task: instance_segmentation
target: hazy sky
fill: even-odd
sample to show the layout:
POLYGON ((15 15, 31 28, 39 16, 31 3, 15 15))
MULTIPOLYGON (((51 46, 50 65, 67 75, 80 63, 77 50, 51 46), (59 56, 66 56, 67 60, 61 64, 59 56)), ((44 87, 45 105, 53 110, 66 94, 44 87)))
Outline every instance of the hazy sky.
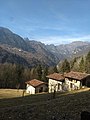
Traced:
POLYGON ((40 41, 46 44, 55 44, 55 45, 63 43, 68 43, 74 41, 82 40, 83 41, 90 41, 90 0, 0 0, 0 26, 9 28, 12 31, 17 34, 18 34, 24 38, 29 37, 27 38, 32 39, 40 41))

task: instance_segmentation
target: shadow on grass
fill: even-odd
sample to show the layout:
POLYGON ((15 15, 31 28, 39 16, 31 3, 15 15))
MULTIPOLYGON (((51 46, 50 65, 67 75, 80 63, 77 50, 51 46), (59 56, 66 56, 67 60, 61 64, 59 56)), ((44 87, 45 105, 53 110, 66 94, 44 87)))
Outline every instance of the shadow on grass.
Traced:
POLYGON ((60 120, 80 120, 80 115, 82 111, 89 111, 90 113, 90 91, 82 91, 84 92, 74 93, 70 94, 64 93, 56 93, 55 99, 52 99, 52 94, 39 94, 33 95, 17 98, 8 99, 4 99, 0 100, 1 111, 0 112, 0 116, 2 119, 3 120, 10 120, 8 119, 15 120, 32 120, 55 120, 53 119, 60 120))
POLYGON ((86 94, 86 97, 89 92, 90 94, 90 91, 85 91, 83 92, 84 91, 77 93, 70 92, 66 92, 62 93, 64 92, 59 92, 55 94, 55 98, 53 99, 53 93, 47 93, 41 94, 29 95, 21 97, 13 98, 8 98, 0 99, 0 108, 4 108, 16 106, 24 105, 33 104, 37 104, 43 102, 50 101, 50 100, 59 99, 65 96, 67 96, 67 98, 71 96, 75 96, 78 97, 76 96, 82 97, 84 95, 85 96, 86 94))

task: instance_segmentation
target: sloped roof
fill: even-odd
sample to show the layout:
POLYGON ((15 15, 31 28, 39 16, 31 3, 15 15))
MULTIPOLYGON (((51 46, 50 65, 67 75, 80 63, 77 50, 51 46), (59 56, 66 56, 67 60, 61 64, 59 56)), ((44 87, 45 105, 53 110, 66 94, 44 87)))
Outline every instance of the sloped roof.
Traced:
POLYGON ((75 72, 71 71, 71 72, 65 74, 64 76, 67 78, 72 78, 77 80, 81 80, 89 76, 90 76, 90 74, 83 73, 79 72, 75 72))
POLYGON ((54 73, 49 75, 46 77, 54 80, 63 81, 64 80, 64 76, 62 74, 56 73, 54 73))
POLYGON ((46 83, 36 79, 31 80, 26 82, 25 83, 30 85, 34 87, 36 87, 43 84, 47 84, 46 83))

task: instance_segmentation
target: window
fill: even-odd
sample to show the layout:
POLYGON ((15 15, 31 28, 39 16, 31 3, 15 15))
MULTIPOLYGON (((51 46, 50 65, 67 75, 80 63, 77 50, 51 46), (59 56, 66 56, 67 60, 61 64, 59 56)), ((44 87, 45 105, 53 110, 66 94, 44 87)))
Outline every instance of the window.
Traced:
POLYGON ((61 88, 61 84, 59 82, 58 84, 58 90, 62 89, 61 88))
POLYGON ((77 80, 74 80, 75 83, 77 83, 77 80))
POLYGON ((70 83, 70 87, 71 89, 73 84, 71 83, 70 83))

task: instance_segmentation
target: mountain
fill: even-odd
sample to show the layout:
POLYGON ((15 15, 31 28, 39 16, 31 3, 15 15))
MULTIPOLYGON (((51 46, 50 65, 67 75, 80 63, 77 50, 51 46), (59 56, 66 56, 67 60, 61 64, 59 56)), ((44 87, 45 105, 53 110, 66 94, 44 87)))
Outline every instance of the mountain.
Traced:
POLYGON ((65 44, 56 46, 52 45, 47 45, 48 50, 52 52, 54 55, 58 56, 60 60, 62 60, 66 58, 67 58, 71 59, 69 58, 80 56, 89 52, 90 50, 90 42, 74 41, 76 42, 69 43, 71 44, 67 44, 63 45, 65 44))
POLYGON ((47 63, 47 65, 55 65, 59 60, 59 58, 54 55, 51 51, 49 51, 45 45, 46 44, 40 43, 42 42, 32 41, 28 41, 28 43, 33 49, 34 47, 34 49, 36 52, 34 54, 36 58, 39 58, 37 59, 43 62, 43 63, 47 63))
POLYGON ((69 44, 61 45, 56 46, 52 44, 50 45, 46 45, 40 42, 38 42, 34 40, 29 40, 28 38, 24 38, 24 39, 18 35, 14 33, 8 29, 6 28, 0 27, 0 47, 1 51, 0 52, 0 60, 2 61, 1 63, 5 62, 18 63, 18 59, 24 62, 25 62, 25 65, 28 66, 32 67, 37 65, 40 64, 46 65, 49 66, 56 65, 59 61, 64 59, 66 58, 71 59, 73 57, 82 56, 80 55, 86 54, 89 50, 90 52, 90 43, 88 42, 83 42, 79 41, 73 42, 69 44), (3 60, 3 56, 7 54, 10 57, 5 57, 5 60, 3 60), (16 60, 15 58, 16 56, 16 60), (3 51, 5 52, 2 52, 3 51), (15 59, 12 59, 13 58, 15 59))
POLYGON ((13 54, 5 50, 1 47, 0 48, 0 63, 11 63, 20 64, 26 66, 30 66, 30 64, 23 58, 15 54, 13 54))
POLYGON ((16 54, 23 58, 32 66, 34 66, 38 64, 41 64, 49 66, 55 65, 58 60, 59 62, 59 59, 55 56, 51 53, 53 52, 48 51, 48 50, 45 45, 40 42, 26 40, 19 36, 20 35, 15 34, 8 29, 6 28, 0 27, 0 46, 7 51, 13 54, 16 54))
POLYGON ((29 46, 28 45, 23 38, 18 35, 13 33, 13 32, 6 28, 0 27, 0 44, 6 44, 12 47, 14 47, 25 50, 26 51, 34 51, 34 49, 29 46))

